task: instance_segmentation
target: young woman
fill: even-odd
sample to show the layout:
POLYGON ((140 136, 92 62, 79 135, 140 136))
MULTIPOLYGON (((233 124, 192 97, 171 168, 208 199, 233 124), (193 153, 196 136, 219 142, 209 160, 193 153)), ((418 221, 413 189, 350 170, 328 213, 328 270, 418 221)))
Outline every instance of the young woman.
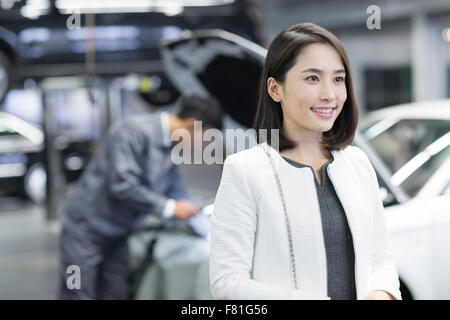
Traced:
POLYGON ((210 259, 210 280, 212 296, 216 299, 401 299, 397 269, 388 248, 386 229, 375 171, 365 153, 355 146, 350 146, 356 130, 358 116, 348 59, 342 44, 333 34, 314 24, 306 23, 293 26, 281 32, 270 45, 262 74, 256 118, 254 124, 260 143, 262 137, 260 129, 279 129, 279 137, 268 133, 266 141, 250 149, 228 156, 225 163, 212 217, 210 259))

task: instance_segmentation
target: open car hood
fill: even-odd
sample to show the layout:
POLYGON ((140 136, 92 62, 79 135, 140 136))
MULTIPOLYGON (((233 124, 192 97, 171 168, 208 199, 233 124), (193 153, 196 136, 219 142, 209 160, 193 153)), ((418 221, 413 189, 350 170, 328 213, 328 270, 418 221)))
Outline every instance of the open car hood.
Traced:
POLYGON ((165 71, 167 75, 176 88, 184 95, 196 94, 205 97, 212 95, 220 101, 226 113, 239 124, 247 128, 252 126, 256 109, 259 80, 264 63, 267 49, 237 35, 221 30, 209 30, 187 31, 182 34, 181 38, 173 41, 162 40, 160 49, 165 71))

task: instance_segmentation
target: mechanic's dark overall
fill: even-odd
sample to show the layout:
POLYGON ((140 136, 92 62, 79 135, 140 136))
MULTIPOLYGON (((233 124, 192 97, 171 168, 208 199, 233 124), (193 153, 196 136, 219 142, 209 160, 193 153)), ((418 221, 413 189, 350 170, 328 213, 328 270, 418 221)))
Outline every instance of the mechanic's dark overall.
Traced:
POLYGON ((62 215, 60 287, 59 299, 128 299, 129 288, 128 277, 128 255, 127 238, 136 230, 143 225, 148 214, 156 214, 166 218, 170 217, 175 200, 189 199, 177 169, 170 157, 172 144, 170 140, 170 133, 167 127, 167 113, 155 113, 131 117, 111 129, 98 156, 92 160, 80 179, 68 195, 62 215), (71 265, 79 266, 80 270, 80 288, 69 289, 66 282, 72 274, 66 270, 71 265))

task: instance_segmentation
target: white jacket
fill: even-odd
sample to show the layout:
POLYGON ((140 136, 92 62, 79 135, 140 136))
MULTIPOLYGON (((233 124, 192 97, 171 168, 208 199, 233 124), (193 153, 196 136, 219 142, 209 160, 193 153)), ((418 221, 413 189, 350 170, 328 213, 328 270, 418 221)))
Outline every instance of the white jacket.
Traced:
MULTIPOLYGON (((268 299, 330 299, 327 294, 327 271, 326 256, 319 204, 312 170, 308 168, 298 168, 287 163, 275 149, 265 143, 228 156, 225 161, 221 181, 216 197, 211 223, 210 270, 210 286, 213 299, 241 299, 245 300, 268 299), (291 227, 298 283, 298 289, 295 289, 291 267, 288 238, 283 208, 275 178, 264 148, 271 153, 277 168, 283 191, 291 227)), ((355 275, 357 298, 362 299, 372 290, 384 290, 401 300, 397 270, 388 247, 388 241, 376 174, 366 154, 359 147, 349 146, 341 150, 332 152, 334 160, 328 167, 328 173, 345 211, 352 235, 355 253, 355 275)))

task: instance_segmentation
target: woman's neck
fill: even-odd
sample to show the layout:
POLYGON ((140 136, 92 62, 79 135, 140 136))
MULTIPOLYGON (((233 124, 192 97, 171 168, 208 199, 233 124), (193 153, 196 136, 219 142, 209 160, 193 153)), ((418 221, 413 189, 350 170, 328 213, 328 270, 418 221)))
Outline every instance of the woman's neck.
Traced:
MULTIPOLYGON (((291 149, 283 150, 280 154, 290 159, 304 163, 315 163, 320 162, 327 161, 331 158, 331 154, 329 150, 324 146, 321 132, 306 131, 304 132, 298 132, 294 134, 288 133, 284 136, 294 142, 295 147, 291 149)), ((283 132, 287 132, 284 129, 283 132)))

